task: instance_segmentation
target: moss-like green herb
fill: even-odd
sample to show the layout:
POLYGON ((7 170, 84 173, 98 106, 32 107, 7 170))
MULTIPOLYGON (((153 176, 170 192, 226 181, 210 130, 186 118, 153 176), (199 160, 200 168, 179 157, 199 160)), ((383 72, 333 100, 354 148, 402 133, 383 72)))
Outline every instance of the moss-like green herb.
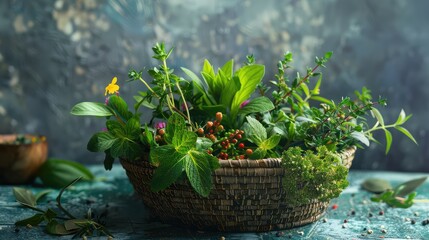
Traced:
POLYGON ((329 151, 325 146, 317 147, 316 153, 310 150, 304 151, 299 147, 293 147, 283 152, 282 159, 282 167, 286 169, 286 173, 283 179, 283 187, 287 195, 287 202, 292 205, 298 205, 308 203, 313 199, 316 199, 322 201, 328 201, 333 198, 338 197, 342 190, 348 186, 347 176, 348 170, 345 166, 342 165, 339 155, 329 151))

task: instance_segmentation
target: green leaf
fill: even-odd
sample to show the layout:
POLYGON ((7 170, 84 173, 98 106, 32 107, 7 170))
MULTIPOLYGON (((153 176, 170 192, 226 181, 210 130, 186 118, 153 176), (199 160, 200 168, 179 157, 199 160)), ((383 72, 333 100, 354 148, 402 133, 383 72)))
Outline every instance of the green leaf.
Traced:
POLYGON ((175 148, 177 152, 181 153, 185 153, 189 151, 190 149, 195 148, 197 139, 198 137, 196 133, 187 131, 186 130, 182 130, 177 132, 176 133, 172 140, 172 144, 175 148))
POLYGON ((21 220, 16 222, 15 225, 18 226, 26 226, 30 225, 34 227, 34 226, 38 226, 40 223, 44 221, 44 214, 38 213, 33 216, 26 219, 21 220))
POLYGON ((137 117, 133 117, 128 120, 125 126, 125 130, 127 137, 131 139, 136 140, 138 139, 140 134, 141 134, 141 126, 138 118, 137 117))
POLYGON ((35 196, 36 204, 37 202, 37 201, 45 196, 51 192, 53 191, 49 189, 47 190, 43 190, 37 193, 35 196))
POLYGON ((311 96, 310 91, 307 85, 308 84, 303 83, 302 82, 300 86, 304 93, 305 93, 306 97, 310 97, 311 96))
POLYGON ((372 113, 380 124, 382 126, 384 126, 384 122, 383 118, 381 114, 376 108, 372 108, 371 111, 372 113))
POLYGON ((17 201, 22 204, 27 206, 34 207, 36 206, 36 198, 32 192, 30 190, 19 187, 14 187, 13 190, 14 195, 17 201))
POLYGON ((250 98, 251 95, 255 90, 257 86, 261 81, 265 73, 265 69, 263 65, 259 65, 255 64, 256 65, 251 65, 245 66, 239 69, 236 74, 240 81, 241 87, 239 91, 235 95, 232 102, 231 109, 231 119, 235 119, 240 107, 241 103, 250 98))
POLYGON ((70 182, 78 177, 82 177, 85 180, 93 180, 94 176, 87 168, 80 163, 66 160, 59 159, 55 159, 51 158, 46 161, 41 167, 37 174, 40 179, 42 180, 43 184, 49 187, 58 188, 62 188, 70 182))
POLYGON ((324 57, 326 60, 330 59, 333 53, 332 51, 328 51, 330 52, 326 52, 324 56, 324 57))
POLYGON ((220 100, 219 102, 226 108, 229 108, 235 95, 240 88, 241 84, 240 85, 240 80, 236 77, 234 77, 228 81, 225 86, 223 90, 221 91, 220 100))
POLYGON ((313 96, 309 99, 321 102, 329 105, 330 106, 334 106, 334 103, 333 105, 332 101, 320 96, 313 96))
POLYGON ((212 181, 210 161, 209 158, 211 157, 207 153, 199 152, 200 151, 191 150, 187 156, 186 154, 185 163, 185 170, 188 178, 192 186, 197 193, 204 197, 208 196, 212 188, 212 181))
POLYGON ((401 132, 414 142, 415 144, 419 144, 417 142, 410 132, 406 129, 400 126, 395 126, 395 130, 396 129, 401 132))
POLYGON ((91 102, 82 102, 77 104, 72 108, 71 113, 71 114, 79 116, 112 116, 113 114, 113 110, 107 106, 101 103, 91 102))
POLYGON ((396 122, 395 121, 395 125, 400 125, 404 123, 403 121, 405 120, 406 116, 405 112, 402 108, 401 111, 396 122))
POLYGON ((253 113, 262 113, 270 111, 273 109, 274 109, 274 105, 269 98, 262 96, 263 97, 258 97, 253 99, 246 105, 239 110, 238 114, 245 115, 247 115, 253 113))
POLYGON ((205 80, 209 88, 209 93, 210 91, 213 95, 216 91, 215 81, 215 77, 216 77, 212 66, 208 60, 206 59, 205 59, 203 67, 201 74, 205 80))
POLYGON ((259 146, 261 143, 267 139, 267 133, 265 127, 257 120, 249 116, 246 117, 248 125, 251 128, 246 131, 250 134, 247 134, 248 139, 252 142, 259 146))
MULTIPOLYGON (((321 73, 320 75, 317 82, 316 82, 315 86, 311 92, 312 95, 319 95, 320 93, 320 86, 323 78, 321 73)), ((314 96, 310 99, 316 100, 319 98, 316 96, 314 96), (315 97, 315 99, 312 98, 315 97)), ((325 101, 326 99, 324 98, 320 98, 325 101)), ((331 103, 328 103, 328 104, 332 103, 328 100, 331 103)))
POLYGON ((234 60, 232 59, 230 60, 224 64, 224 65, 221 69, 221 70, 226 77, 228 78, 232 78, 233 74, 233 70, 234 60))
POLYGON ((115 120, 107 120, 106 123, 106 127, 108 130, 108 131, 113 133, 117 131, 122 131, 123 127, 123 125, 117 121, 115 120))
POLYGON ((76 232, 76 230, 67 231, 64 225, 64 224, 59 223, 55 220, 52 220, 47 224, 46 229, 47 233, 55 235, 68 235, 72 234, 76 232))
POLYGON ((168 119, 167 121, 165 139, 168 143, 171 143, 176 131, 179 131, 186 130, 186 124, 184 118, 178 114, 177 113, 173 113, 168 119))
POLYGON ((305 122, 318 123, 318 122, 314 120, 307 117, 301 116, 299 116, 295 119, 299 122, 305 122))
POLYGON ((110 153, 113 158, 119 158, 119 157, 127 159, 132 161, 141 156, 143 150, 140 144, 135 141, 129 139, 125 137, 125 138, 118 139, 118 140, 114 142, 110 149, 110 153))
POLYGON ((384 129, 386 140, 386 148, 385 153, 386 155, 389 151, 391 147, 392 141, 392 134, 386 129, 384 129))
POLYGON ((359 141, 367 146, 371 145, 370 144, 369 140, 368 139, 364 134, 365 133, 354 131, 356 132, 352 132, 350 136, 355 139, 359 141))
POLYGON ((213 144, 213 143, 210 139, 203 137, 198 137, 197 139, 196 146, 196 150, 200 151, 204 151, 209 149, 213 144))
POLYGON ((396 196, 403 197, 413 192, 421 185, 426 181, 427 177, 428 176, 424 177, 423 177, 411 180, 403 183, 395 187, 394 191, 396 196))
POLYGON ((87 145, 87 149, 92 152, 103 152, 110 148, 115 142, 117 140, 111 133, 107 132, 98 132, 92 136, 87 145))
POLYGON ((375 193, 381 193, 387 190, 392 189, 392 187, 388 181, 382 179, 374 178, 370 178, 368 179, 367 179, 361 184, 362 188, 370 192, 375 193))
POLYGON ((269 138, 261 143, 259 147, 264 150, 268 150, 272 149, 278 145, 281 139, 281 135, 275 134, 277 135, 273 135, 269 138))
POLYGON ((206 85, 208 84, 204 81, 204 84, 203 82, 195 73, 188 69, 181 67, 182 71, 197 85, 199 86, 199 89, 207 89, 206 85))
POLYGON ((267 152, 266 150, 261 148, 257 148, 250 157, 250 159, 263 159, 265 156, 267 152))
POLYGON ((86 219, 72 219, 64 222, 64 226, 67 231, 71 231, 79 229, 83 228, 80 226, 85 225, 90 223, 92 222, 86 219))
POLYGON ((115 158, 112 157, 110 153, 110 150, 106 150, 105 153, 104 165, 105 170, 111 170, 114 162, 115 158))
POLYGON ((157 166, 159 165, 161 161, 165 158, 170 158, 172 153, 176 152, 174 146, 170 145, 164 145, 160 146, 157 146, 151 149, 150 154, 151 164, 157 166))
MULTIPOLYGON (((159 166, 155 170, 151 183, 151 191, 157 192, 165 189, 177 180, 181 175, 183 171, 184 165, 185 160, 187 155, 176 152, 174 148, 173 148, 168 151, 168 147, 173 147, 168 145, 165 145, 158 148, 163 148, 162 155, 157 156, 157 160, 160 162, 159 166)), ((154 157, 155 153, 153 156, 151 150, 151 157, 154 157)), ((159 153, 162 151, 156 151, 159 153)))
POLYGON ((114 95, 113 95, 109 97, 108 102, 108 106, 112 108, 120 118, 124 121, 128 121, 134 115, 128 110, 128 106, 127 104, 121 97, 114 95))

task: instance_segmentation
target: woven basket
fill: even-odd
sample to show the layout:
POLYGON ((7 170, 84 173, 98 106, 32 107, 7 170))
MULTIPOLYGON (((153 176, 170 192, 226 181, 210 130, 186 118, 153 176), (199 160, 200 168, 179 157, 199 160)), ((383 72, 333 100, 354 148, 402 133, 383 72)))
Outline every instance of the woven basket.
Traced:
MULTIPOLYGON (((165 190, 155 193, 150 190, 150 183, 154 169, 145 158, 140 162, 130 162, 122 159, 121 162, 135 190, 145 203, 160 220, 166 223, 178 224, 204 230, 209 230, 243 232, 259 232, 291 228, 311 223, 319 219, 324 214, 329 202, 312 201, 311 203, 298 206, 291 206, 284 200, 287 193, 283 191, 282 181, 285 171, 281 166, 281 159, 243 160, 220 160, 221 167, 212 174, 214 186, 209 196, 205 198, 198 195, 187 180, 177 182, 165 190)), ((344 165, 349 168, 353 159, 356 148, 351 148, 340 154, 344 165)))

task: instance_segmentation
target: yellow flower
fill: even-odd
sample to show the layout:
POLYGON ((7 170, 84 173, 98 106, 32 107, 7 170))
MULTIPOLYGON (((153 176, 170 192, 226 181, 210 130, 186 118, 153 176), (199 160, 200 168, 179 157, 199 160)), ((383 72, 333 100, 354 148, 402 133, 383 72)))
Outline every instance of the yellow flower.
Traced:
POLYGON ((105 95, 107 95, 107 93, 112 94, 117 93, 120 88, 116 83, 117 81, 117 77, 113 77, 112 81, 111 82, 105 89, 105 95))

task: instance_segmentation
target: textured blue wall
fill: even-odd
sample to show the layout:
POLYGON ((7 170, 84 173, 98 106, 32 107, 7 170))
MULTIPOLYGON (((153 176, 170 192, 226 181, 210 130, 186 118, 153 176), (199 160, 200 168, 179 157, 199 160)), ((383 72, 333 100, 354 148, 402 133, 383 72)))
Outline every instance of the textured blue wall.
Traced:
POLYGON ((46 134, 50 144, 50 155, 89 163, 102 161, 103 155, 86 152, 86 143, 92 133, 104 127, 101 119, 80 118, 69 115, 70 108, 79 101, 104 101, 104 87, 114 75, 118 76, 121 86, 121 94, 131 96, 140 85, 135 83, 124 84, 129 67, 152 66, 151 46, 159 40, 176 47, 171 66, 185 66, 196 71, 201 68, 203 59, 208 58, 218 66, 231 58, 243 63, 246 54, 254 53, 258 61, 267 65, 266 81, 272 75, 278 58, 287 50, 294 52, 295 66, 301 70, 312 65, 313 57, 331 50, 335 55, 325 71, 323 93, 336 99, 346 95, 352 95, 354 90, 366 86, 373 90, 374 95, 384 95, 389 101, 389 107, 382 110, 389 122, 394 122, 401 108, 414 115, 407 126, 419 142, 419 146, 414 145, 400 134, 393 134, 394 141, 391 153, 385 157, 383 146, 372 145, 368 150, 360 150, 354 164, 355 168, 415 171, 429 171, 428 157, 429 101, 429 69, 428 65, 429 47, 428 15, 429 1, 417 0, 366 1, 362 0, 348 1, 335 0, 307 1, 235 1, 231 0, 211 1, 185 0, 149 1, 122 1, 118 0, 100 1, 91 0, 69 1, 64 0, 18 1, 0 1, 0 133, 20 132, 46 134))

